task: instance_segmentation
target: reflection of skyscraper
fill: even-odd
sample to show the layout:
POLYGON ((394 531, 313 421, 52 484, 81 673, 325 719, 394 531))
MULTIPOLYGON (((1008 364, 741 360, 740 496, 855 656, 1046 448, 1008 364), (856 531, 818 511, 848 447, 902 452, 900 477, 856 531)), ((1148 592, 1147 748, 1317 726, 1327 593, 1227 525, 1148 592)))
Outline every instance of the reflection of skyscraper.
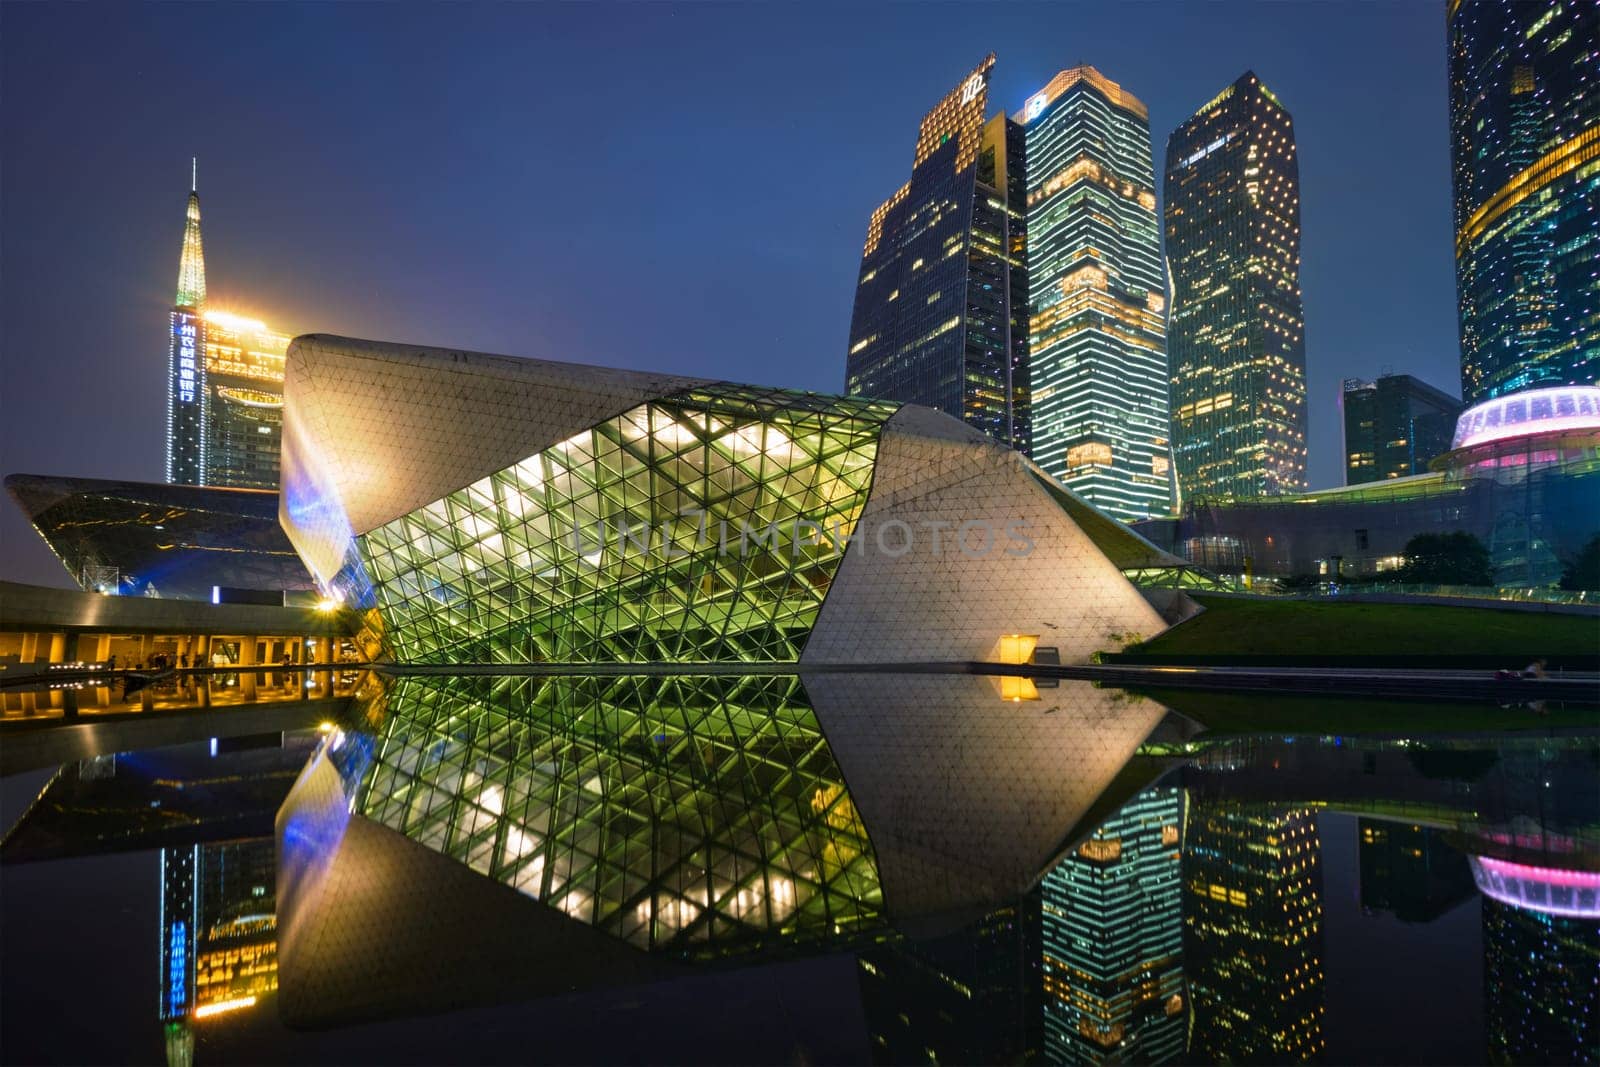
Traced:
POLYGON ((187 1023, 249 1007, 277 989, 275 890, 275 841, 271 837, 161 849, 161 890, 160 1019, 167 1024, 168 1062, 182 1062, 193 1053, 187 1023))
POLYGON ((934 406, 1014 448, 1027 449, 1028 341, 1024 148, 1023 128, 1000 112, 985 121, 991 54, 921 120, 910 180, 874 211, 869 222, 850 327, 846 389, 849 394, 934 406))
POLYGON ((165 1022, 188 1016, 192 1006, 193 992, 194 931, 197 924, 198 901, 196 875, 199 848, 194 846, 161 849, 160 970, 160 997, 159 1018, 165 1022))
POLYGON ((875 1063, 1018 1063, 1035 1061, 1040 1046, 1037 1005, 1040 900, 1036 893, 1015 904, 998 910, 956 933, 884 946, 859 955, 858 972, 872 1058, 875 1063))
POLYGON ((1164 181, 1166 245, 1173 294, 1168 327, 1174 460, 1183 495, 1255 496, 1302 491, 1306 488, 1306 363, 1300 283, 1300 221, 1298 167, 1292 119, 1277 97, 1249 71, 1175 130, 1168 140, 1164 181))
POLYGON ((1485 898, 1482 903, 1487 1058, 1490 1063, 1586 1063, 1600 1059, 1600 921, 1547 914, 1485 898))
POLYGON ((1430 922, 1476 893, 1465 855, 1445 844, 1443 832, 1429 827, 1362 817, 1358 823, 1358 837, 1361 903, 1364 912, 1388 911, 1404 922, 1430 922))
POLYGON ((252 1004, 277 988, 275 913, 275 842, 269 838, 202 846, 199 855, 199 924, 196 937, 194 992, 195 1016, 201 1018, 252 1004))
POLYGON ((1320 1059, 1324 1049, 1324 984, 1320 844, 1314 813, 1308 810, 1248 806, 1197 800, 1191 807, 1184 849, 1185 955, 1194 1014, 1190 1047, 1192 1056, 1202 1062, 1300 1062, 1320 1059))
POLYGON ((1165 338, 1166 294, 1156 202, 1148 111, 1142 102, 1092 67, 1082 66, 1060 72, 1024 105, 1029 167, 1028 193, 1032 455, 1042 467, 1092 503, 1122 519, 1139 519, 1168 512, 1171 506, 1168 375, 1165 338))
POLYGON ((1179 789, 1157 788, 1138 795, 1045 877, 1042 892, 1044 1058, 1051 1063, 1169 1062, 1183 1057, 1187 1024, 1183 966, 1182 881, 1180 863, 1185 794, 1179 789))

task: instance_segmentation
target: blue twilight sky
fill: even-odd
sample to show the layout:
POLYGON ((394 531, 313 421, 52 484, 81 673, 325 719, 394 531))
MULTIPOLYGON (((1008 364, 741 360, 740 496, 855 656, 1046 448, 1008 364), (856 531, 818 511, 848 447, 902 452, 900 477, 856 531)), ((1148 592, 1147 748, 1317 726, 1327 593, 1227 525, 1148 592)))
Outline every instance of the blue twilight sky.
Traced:
MULTIPOLYGON (((1169 2, 1032 5, 525 4, 517 5, 3 5, 0 9, 0 276, 3 280, 0 471, 161 479, 167 310, 173 298, 191 155, 197 155, 211 305, 258 316, 289 332, 318 331, 839 391, 852 294, 867 214, 908 176, 917 120, 990 49, 998 54, 990 104, 1012 110, 1061 67, 1089 61, 1149 104, 1158 173, 1168 132, 1246 68, 1255 69, 1294 115, 1301 160, 1303 253, 1313 486, 1339 484, 1338 383, 1392 368, 1458 391, 1442 2, 1213 4, 1169 2)), ((0 503, 0 577, 65 585, 67 578, 7 499, 0 503)))

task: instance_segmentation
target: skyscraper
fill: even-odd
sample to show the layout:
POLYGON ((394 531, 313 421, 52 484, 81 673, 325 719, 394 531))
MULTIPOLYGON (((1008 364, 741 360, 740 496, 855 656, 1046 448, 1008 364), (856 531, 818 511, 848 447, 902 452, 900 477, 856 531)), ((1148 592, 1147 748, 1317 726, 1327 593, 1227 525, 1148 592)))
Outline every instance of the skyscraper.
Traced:
POLYGON ((1600 923, 1591 918, 1563 916, 1486 898, 1482 903, 1487 1063, 1593 1063, 1600 1048, 1600 954, 1600 923))
POLYGON ((1057 1064, 1158 1063, 1179 1061, 1185 1053, 1188 1017, 1183 966, 1183 889, 1180 864, 1185 798, 1181 789, 1155 787, 1137 796, 1043 878, 1042 890, 1044 1061, 1057 1064))
POLYGON ((1199 1063, 1314 1062, 1324 1055, 1324 984, 1320 846, 1315 813, 1304 809, 1281 809, 1213 800, 1194 800, 1183 850, 1185 953, 1194 1017, 1189 1055, 1199 1063))
POLYGON ((1021 127, 1001 113, 984 120, 992 53, 923 118, 918 135, 911 179, 871 214, 863 253, 849 336, 846 389, 849 394, 933 406, 1022 451, 1028 448, 1028 355, 1024 140, 1021 127))
POLYGON ((290 337, 272 330, 262 322, 206 307, 206 282, 198 195, 191 181, 176 301, 171 313, 166 480, 173 483, 229 487, 274 489, 278 488, 285 356, 290 337))
POLYGON ((1600 8, 1588 0, 1450 0, 1447 6, 1454 213, 1463 395, 1469 404, 1531 386, 1595 382, 1600 366, 1600 164, 1600 8))
POLYGON ((194 170, 188 200, 176 296, 170 316, 166 466, 166 481, 184 484, 206 484, 206 413, 205 326, 202 313, 206 297, 205 271, 196 176, 194 170))
POLYGON ((1412 376, 1390 374, 1371 380, 1345 379, 1341 399, 1344 438, 1345 484, 1350 485, 1426 473, 1432 459, 1450 449, 1456 421, 1462 409, 1460 401, 1412 376))
POLYGON ((273 331, 263 322, 224 312, 208 310, 203 315, 205 346, 204 375, 206 383, 206 486, 274 489, 278 488, 285 359, 290 336, 273 331))
POLYGON ((1164 185, 1166 246, 1173 292, 1168 334, 1174 455, 1181 494, 1248 498, 1306 489, 1306 368, 1299 270, 1300 224, 1298 167, 1292 118, 1273 93, 1248 71, 1177 128, 1168 139, 1164 185))
POLYGON ((1090 66, 1064 70, 1025 103, 1029 300, 1032 312, 1029 341, 1033 432, 1032 459, 1088 500, 1119 518, 1136 519, 1167 513, 1172 506, 1164 286, 1148 112, 1143 103, 1090 66))
POLYGON ((1426 923, 1436 919, 1475 894, 1474 883, 1464 855, 1447 844, 1444 831, 1431 827, 1364 817, 1358 819, 1358 844, 1361 905, 1364 913, 1390 912, 1403 922, 1426 923))

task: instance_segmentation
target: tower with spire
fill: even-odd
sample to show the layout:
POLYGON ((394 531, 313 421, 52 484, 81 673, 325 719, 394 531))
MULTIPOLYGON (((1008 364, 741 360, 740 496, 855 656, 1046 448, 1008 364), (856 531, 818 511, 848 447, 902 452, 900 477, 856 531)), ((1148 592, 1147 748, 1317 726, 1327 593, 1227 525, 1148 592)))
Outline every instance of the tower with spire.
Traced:
POLYGON ((206 485, 206 414, 207 398, 204 307, 206 295, 205 273, 197 183, 197 161, 192 161, 191 180, 175 301, 170 316, 166 478, 169 483, 206 485))

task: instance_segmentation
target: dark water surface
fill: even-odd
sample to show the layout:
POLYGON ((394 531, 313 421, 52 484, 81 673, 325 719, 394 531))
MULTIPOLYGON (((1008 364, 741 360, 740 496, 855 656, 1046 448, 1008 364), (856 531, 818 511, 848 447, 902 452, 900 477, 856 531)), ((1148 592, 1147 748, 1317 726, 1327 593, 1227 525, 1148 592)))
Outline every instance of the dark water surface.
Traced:
MULTIPOLYGON (((1427 732, 1338 733, 1339 710, 1270 735, 1208 731, 1205 704, 1172 708, 1140 695, 1073 682, 1040 689, 971 676, 347 678, 274 710, 294 683, 262 689, 271 701, 145 699, 144 734, 103 722, 9 724, 0 739, 35 761, 81 756, 0 779, 0 1059, 7 1063, 864 1062, 1593 1062, 1600 1052, 1600 730, 1534 714, 1507 717, 1505 731, 1439 729, 1436 705, 1427 732)), ((1346 718, 1370 730, 1373 707, 1350 703, 1346 718)), ((128 704, 84 693, 80 708, 128 704)))

